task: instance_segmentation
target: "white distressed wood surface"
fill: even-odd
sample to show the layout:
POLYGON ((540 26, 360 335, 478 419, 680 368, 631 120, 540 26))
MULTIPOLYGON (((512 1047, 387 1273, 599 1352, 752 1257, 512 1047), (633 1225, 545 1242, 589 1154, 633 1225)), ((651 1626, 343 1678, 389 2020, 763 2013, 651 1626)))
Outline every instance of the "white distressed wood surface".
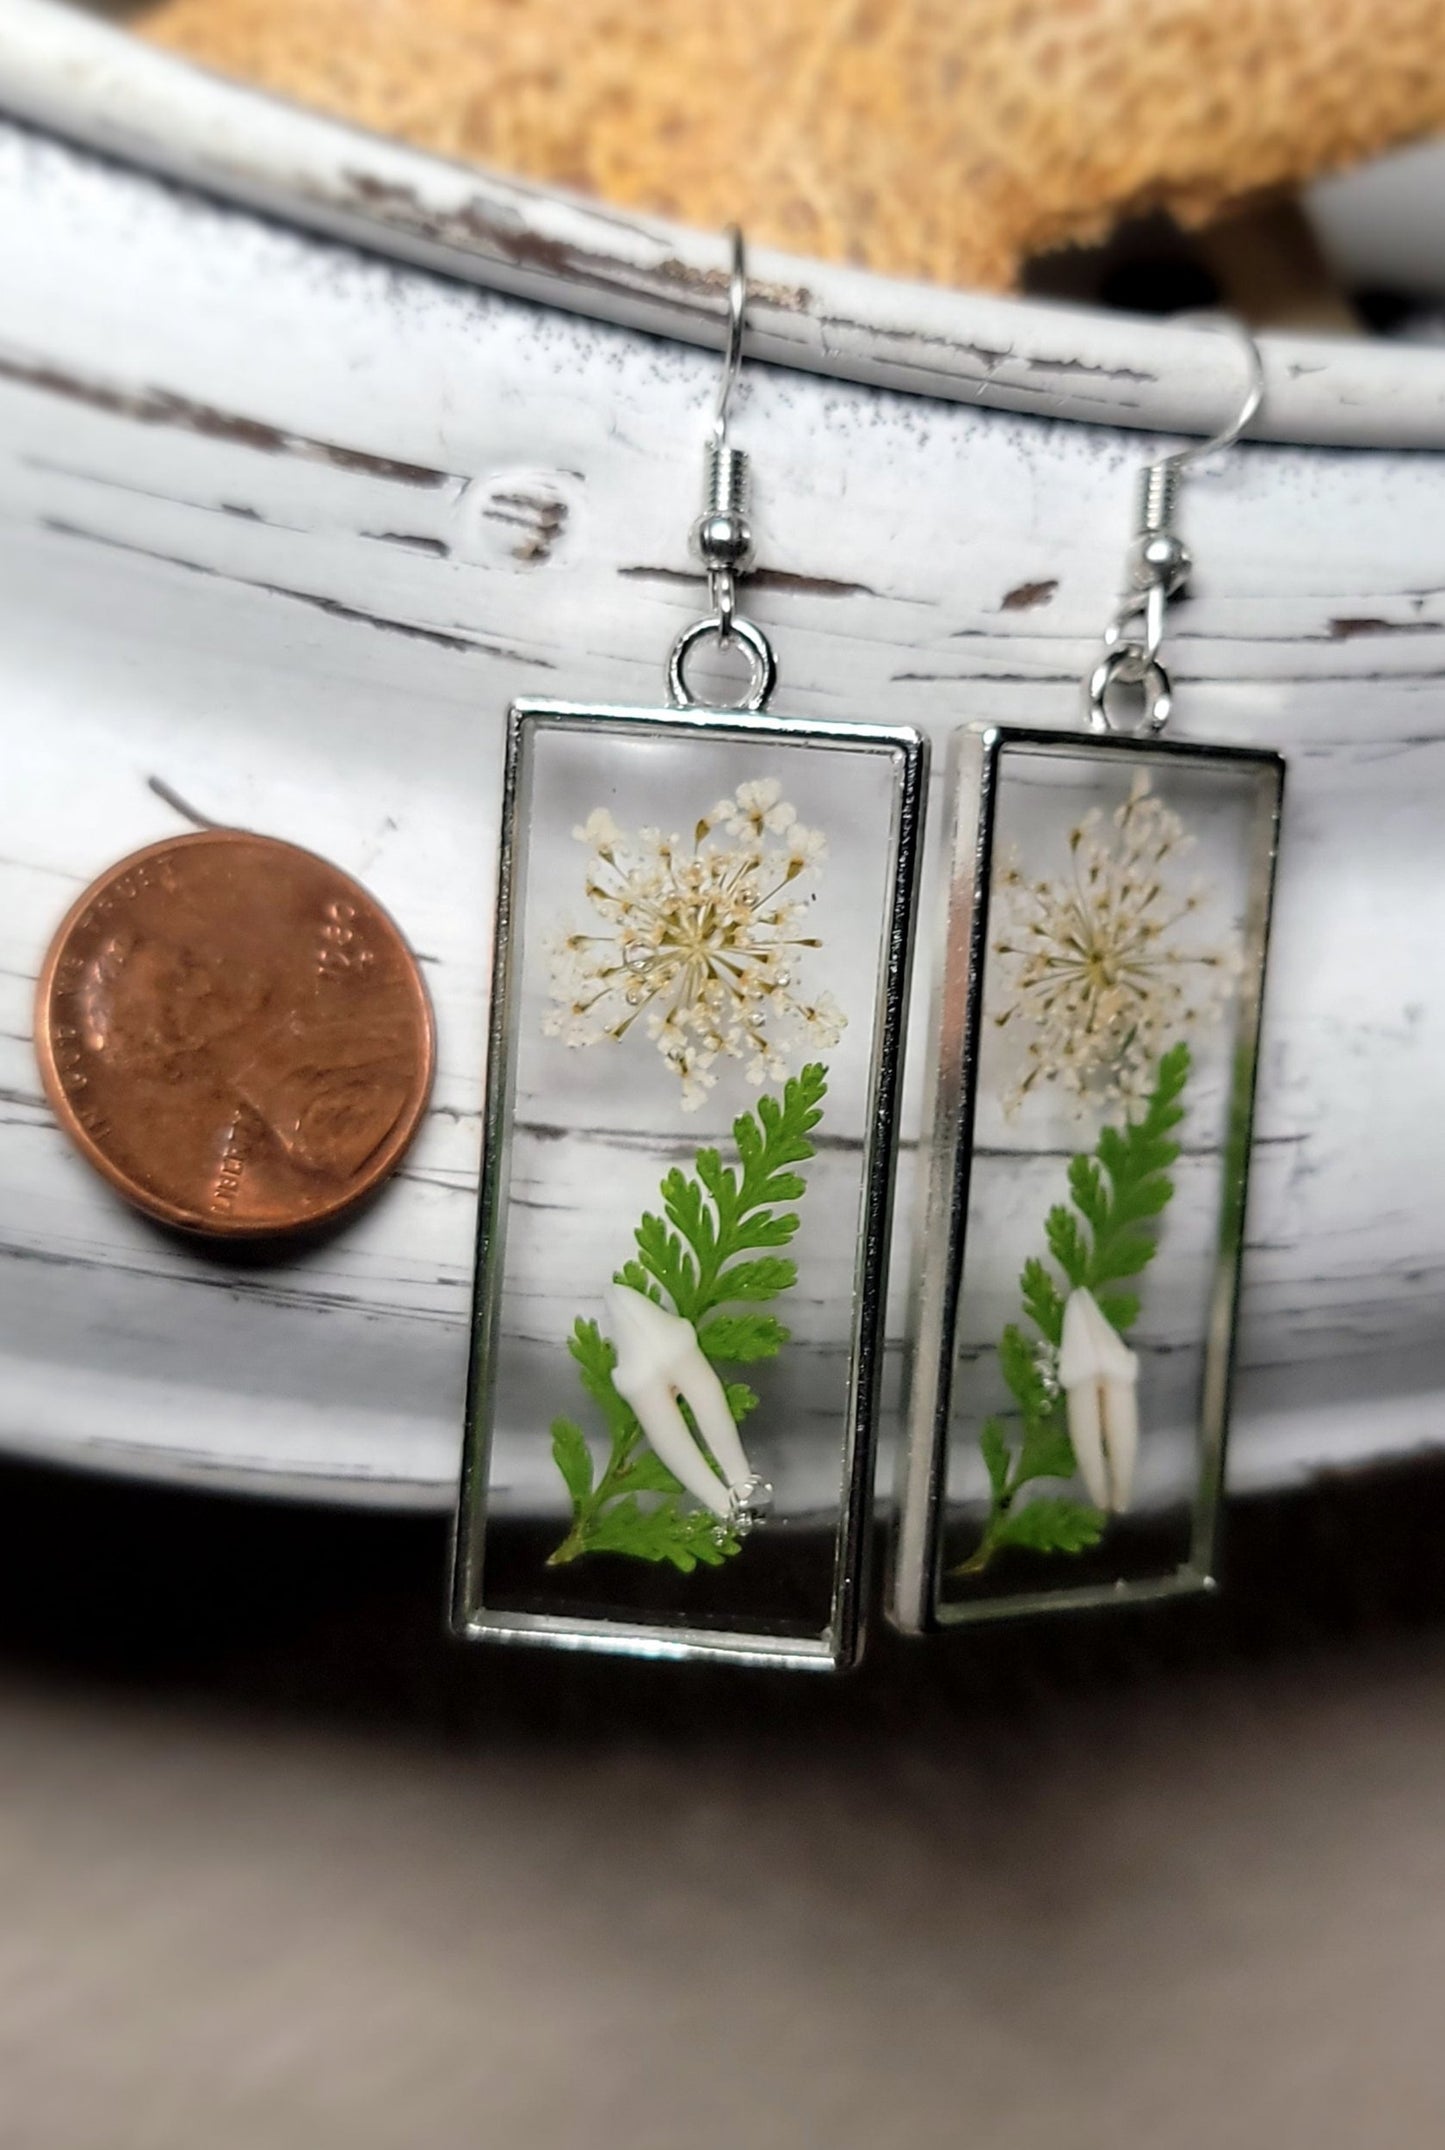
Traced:
MULTIPOLYGON (((55 0, 4 0, 0 13, 0 108, 109 153, 313 228, 528 299, 690 341, 720 341, 729 253, 721 239, 562 192, 432 157, 217 78, 55 0)), ((1082 421, 1213 434, 1240 398, 1240 360, 1227 341, 1197 326, 1013 301, 884 278, 764 249, 752 254, 747 352, 761 359, 915 393, 1082 421)), ((1445 447, 1445 378, 1434 355, 1355 339, 1275 337, 1264 350, 1269 396, 1254 433, 1291 442, 1445 447)))
MULTIPOLYGON (((454 1486, 470 1280, 495 803, 504 704, 518 692, 655 703, 668 642, 699 603, 685 547, 712 356, 353 252, 6 125, 0 132, 0 737, 0 1438, 8 1448, 101 1466, 357 1499, 446 1505, 454 1486), (437 1104, 397 1186, 366 1218, 285 1266, 231 1267, 156 1233, 113 1200, 49 1123, 30 1054, 30 993, 48 934, 75 890, 118 853, 178 827, 149 778, 158 776, 209 814, 308 844, 368 881, 423 953, 440 1023, 437 1104)), ((1438 1440, 1444 1372, 1445 1150, 1435 1129, 1442 1036, 1440 831, 1445 815, 1445 469, 1433 454, 1255 446, 1191 489, 1185 512, 1200 570, 1172 639, 1182 729, 1287 750, 1292 788, 1266 1041, 1232 1480, 1238 1486, 1438 1440)), ((782 709, 946 727, 967 716, 1069 724, 1119 576, 1140 441, 1127 433, 762 367, 748 372, 738 427, 756 457, 761 572, 749 602, 778 642, 782 709)), ((1445 388, 1445 360, 1427 358, 1428 391, 1397 432, 1422 437, 1445 388)))

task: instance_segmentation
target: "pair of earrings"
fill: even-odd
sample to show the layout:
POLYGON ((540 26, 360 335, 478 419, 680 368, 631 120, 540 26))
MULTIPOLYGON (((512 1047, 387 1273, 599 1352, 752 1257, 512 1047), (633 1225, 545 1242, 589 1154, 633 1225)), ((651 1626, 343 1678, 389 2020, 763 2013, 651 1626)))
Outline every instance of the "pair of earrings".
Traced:
MULTIPOLYGON (((750 558, 746 459, 728 437, 747 298, 741 241, 735 234, 727 348, 694 544, 708 577, 710 611, 677 639, 661 710, 521 701, 509 713, 475 1329, 453 1598, 459 1633, 664 1656, 836 1667, 857 1658, 866 1602, 903 1047, 928 785, 928 742, 908 727, 817 723, 772 715, 774 652, 736 602, 750 558), (691 673, 709 643, 745 657, 750 685, 736 708, 700 702, 691 673)), ((1220 1491, 1262 980, 1284 767, 1276 754, 1170 740, 1170 682, 1159 657, 1168 603, 1189 571, 1172 519, 1181 470, 1242 432, 1262 387, 1252 343, 1250 396, 1226 435, 1149 466, 1126 596, 1088 683, 1085 733, 962 725, 951 743, 944 931, 931 1036, 923 1202, 889 1598, 894 1622, 912 1632, 1023 1608, 1165 1593, 1208 1583, 1220 1491)))

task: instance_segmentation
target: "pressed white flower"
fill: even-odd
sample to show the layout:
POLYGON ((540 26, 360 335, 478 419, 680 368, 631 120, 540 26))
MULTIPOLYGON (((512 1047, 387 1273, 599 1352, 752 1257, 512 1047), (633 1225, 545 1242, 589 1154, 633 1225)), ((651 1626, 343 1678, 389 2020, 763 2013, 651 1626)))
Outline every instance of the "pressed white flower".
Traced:
POLYGON ((824 992, 810 1001, 798 1001, 797 1014, 804 1027, 810 1045, 822 1050, 831 1050, 840 1041, 847 1019, 840 1005, 830 993, 824 992))
POLYGON ((1218 1017, 1239 970, 1235 945, 1195 945, 1189 926, 1204 902, 1202 887, 1182 885, 1179 868, 1192 843, 1183 821, 1154 794, 1148 773, 1138 773, 1126 800, 1108 817, 1094 808, 1068 833, 1069 873, 1059 880, 1028 879, 1013 860, 998 875, 998 891, 1004 925, 991 950, 1000 961, 1005 1001, 993 1020, 1026 1034, 1023 1071, 1004 1101, 1012 1112, 1041 1080, 1074 1093, 1081 1109, 1092 1100, 1133 1102, 1144 1095, 1161 1052, 1169 1042, 1218 1017))
POLYGON ((574 838, 599 848, 615 844, 621 834, 610 812, 602 807, 592 811, 584 824, 574 828, 573 833, 574 838))
POLYGON ((824 862, 828 855, 827 840, 821 831, 807 828, 793 821, 787 829, 787 849, 789 859, 801 866, 817 866, 824 862))
POLYGON ((575 1049, 622 1038, 640 1020, 665 1063, 679 1079, 684 1110, 698 1108, 716 1083, 719 1061, 740 1061, 752 1082, 784 1078, 798 1046, 831 1049, 842 1036, 847 1017, 831 994, 807 995, 797 974, 820 939, 800 930, 812 897, 806 882, 827 852, 822 835, 802 827, 774 778, 742 784, 698 821, 689 842, 651 827, 625 834, 603 808, 592 812, 573 834, 591 849, 583 883, 593 922, 552 936, 548 944, 551 1000, 544 1028, 575 1049))
POLYGON ((739 836, 761 837, 764 833, 781 834, 790 829, 797 819, 793 805, 781 798, 781 784, 775 779, 761 779, 739 785, 733 801, 727 803, 730 808, 726 823, 729 833, 739 836))

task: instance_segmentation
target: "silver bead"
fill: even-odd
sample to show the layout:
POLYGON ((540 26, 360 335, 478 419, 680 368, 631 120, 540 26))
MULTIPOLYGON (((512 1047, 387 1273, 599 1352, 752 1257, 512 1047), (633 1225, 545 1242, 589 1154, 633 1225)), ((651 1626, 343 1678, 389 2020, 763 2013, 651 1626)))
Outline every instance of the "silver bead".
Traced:
POLYGON ((1138 589, 1161 587, 1170 595, 1177 593, 1184 585, 1192 568, 1192 557, 1181 539, 1171 531, 1160 530, 1141 535, 1130 549, 1129 566, 1133 586, 1138 589))
POLYGON ((752 562, 754 549, 750 524, 744 515, 736 509, 712 509, 702 515, 693 526, 692 541, 694 550, 707 568, 741 572, 752 562))

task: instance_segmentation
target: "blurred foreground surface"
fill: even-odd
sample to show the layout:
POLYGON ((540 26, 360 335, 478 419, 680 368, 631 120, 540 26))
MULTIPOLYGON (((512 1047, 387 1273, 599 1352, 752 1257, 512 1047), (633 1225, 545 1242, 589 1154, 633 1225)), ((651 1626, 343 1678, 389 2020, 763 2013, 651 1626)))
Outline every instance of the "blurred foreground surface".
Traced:
POLYGON ((439 1638, 445 1534, 434 1523, 205 1500, 7 1468, 0 1478, 0 2137, 2 2150, 318 2150, 426 2143, 428 2150, 687 2150, 973 2142, 988 2150, 1102 2150, 1132 2139, 1158 2150, 1400 2150, 1439 2143, 1445 2112, 1445 2044, 1438 2025, 1445 1938, 1445 1466, 1425 1466, 1237 1509, 1228 1595, 1218 1603, 1007 1630, 918 1651, 880 1637, 862 1674, 843 1683, 460 1651, 439 1638))

